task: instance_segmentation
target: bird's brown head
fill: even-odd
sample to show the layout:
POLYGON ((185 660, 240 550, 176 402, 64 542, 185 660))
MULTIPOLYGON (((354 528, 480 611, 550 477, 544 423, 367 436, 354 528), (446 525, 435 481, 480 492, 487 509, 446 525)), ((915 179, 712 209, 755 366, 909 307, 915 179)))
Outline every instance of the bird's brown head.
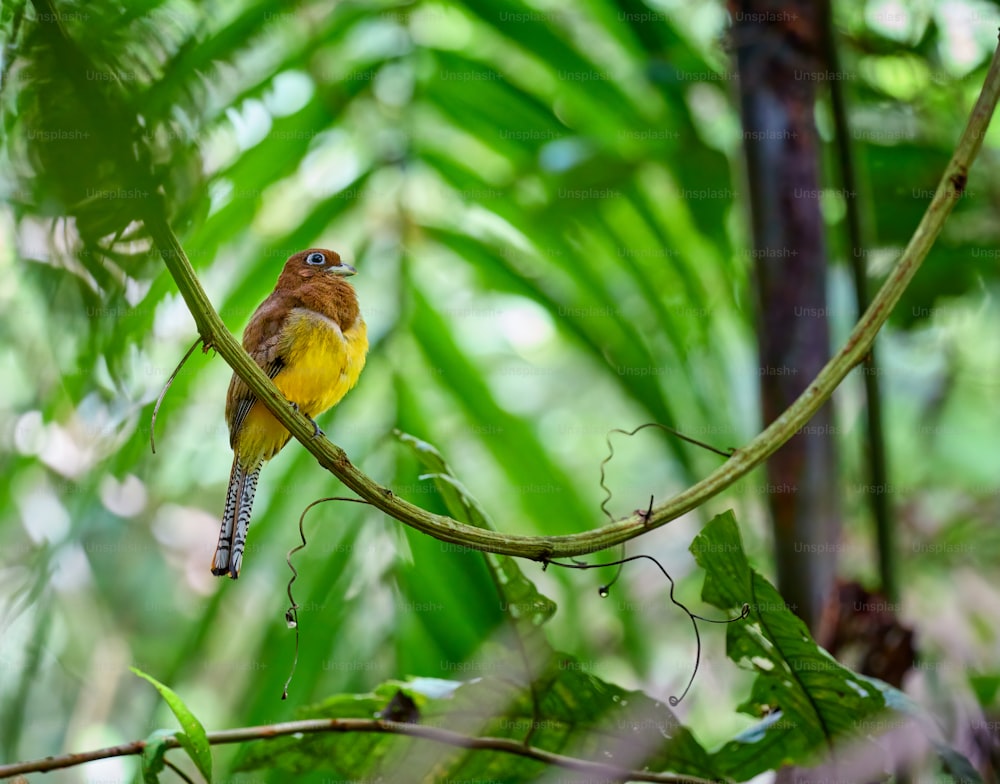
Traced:
POLYGON ((355 268, 343 262, 335 251, 319 248, 312 248, 295 254, 288 258, 278 280, 272 296, 281 299, 292 298, 287 307, 305 306, 334 320, 346 330, 359 317, 359 308, 356 293, 346 278, 356 274, 355 268))
POLYGON ((331 276, 339 278, 345 278, 356 274, 355 268, 343 262, 337 252, 331 250, 319 248, 313 248, 296 253, 287 259, 279 280, 287 279, 288 283, 292 284, 322 276, 331 276))

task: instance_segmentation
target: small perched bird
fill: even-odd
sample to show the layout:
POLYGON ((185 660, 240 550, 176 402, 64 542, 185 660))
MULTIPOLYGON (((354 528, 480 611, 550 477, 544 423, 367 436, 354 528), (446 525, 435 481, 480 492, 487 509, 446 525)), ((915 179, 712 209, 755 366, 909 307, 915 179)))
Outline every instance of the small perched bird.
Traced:
MULTIPOLYGON (((357 273, 334 252, 326 249, 310 249, 294 254, 287 260, 274 289, 253 314, 243 334, 243 347, 272 380, 285 397, 305 415, 312 419, 338 403, 356 383, 364 365, 368 346, 366 326, 361 316, 356 293, 346 278, 357 273)), ((230 383, 225 407, 234 457, 218 545, 212 564, 212 574, 239 577, 255 491, 262 464, 276 455, 290 439, 290 434, 256 398, 247 385, 234 373, 230 383)))

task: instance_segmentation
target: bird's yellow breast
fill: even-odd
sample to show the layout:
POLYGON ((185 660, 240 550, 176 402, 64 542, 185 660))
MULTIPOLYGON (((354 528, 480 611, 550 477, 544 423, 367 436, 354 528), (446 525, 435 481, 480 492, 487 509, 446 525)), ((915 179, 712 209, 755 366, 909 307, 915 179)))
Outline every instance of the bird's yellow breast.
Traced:
POLYGON ((364 365, 368 344, 365 323, 360 317, 344 332, 333 320, 309 310, 297 309, 290 314, 282 340, 285 345, 280 353, 286 366, 275 378, 275 383, 288 400, 297 404, 302 411, 310 416, 315 417, 337 403, 356 383, 364 365))
MULTIPOLYGON (((334 320, 310 310, 299 308, 291 311, 282 333, 279 351, 284 366, 273 379, 277 387, 289 401, 296 404, 303 413, 314 418, 339 402, 356 383, 364 366, 368 345, 366 325, 360 316, 344 331, 334 320)), ((290 437, 288 432, 260 403, 255 403, 248 413, 240 434, 238 448, 242 456, 260 455, 268 460, 281 449, 290 437)))

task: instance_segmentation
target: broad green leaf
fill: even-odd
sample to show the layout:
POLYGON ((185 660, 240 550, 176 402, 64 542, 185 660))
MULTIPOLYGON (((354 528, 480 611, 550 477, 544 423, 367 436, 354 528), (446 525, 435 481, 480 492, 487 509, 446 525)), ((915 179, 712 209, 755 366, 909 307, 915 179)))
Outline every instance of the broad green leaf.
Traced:
MULTIPOLYGON (((467 684, 455 693, 455 703, 440 719, 459 732, 468 716, 475 716, 480 720, 480 734, 524 740, 529 739, 532 745, 582 758, 656 770, 710 777, 717 775, 706 752, 666 705, 640 692, 629 691, 604 681, 587 671, 587 666, 569 656, 556 653, 550 662, 546 686, 532 694, 523 689, 512 695, 509 683, 502 678, 481 679, 467 684), (507 704, 503 715, 489 715, 490 705, 507 704), (537 714, 532 706, 537 700, 537 714)), ((450 778, 473 780, 506 780, 503 756, 466 754, 449 773, 450 778)), ((433 705, 425 713, 433 718, 433 705)), ((537 772, 541 766, 531 763, 537 772)))
MULTIPOLYGON (((540 593, 532 581, 526 577, 515 559, 509 556, 490 553, 482 553, 500 599, 500 607, 510 623, 513 638, 504 640, 501 651, 496 651, 494 644, 484 649, 490 651, 494 662, 504 661, 517 681, 532 691, 545 686, 547 664, 552 660, 553 651, 540 627, 555 614, 556 604, 540 593)), ((452 516, 459 520, 481 528, 495 530, 480 506, 455 476, 439 452, 430 444, 411 435, 397 432, 397 437, 410 447, 420 462, 431 472, 423 477, 433 480, 452 516)))
MULTIPOLYGON (((556 604, 538 592, 535 586, 522 572, 515 559, 507 556, 490 553, 483 553, 502 599, 502 606, 509 617, 516 621, 527 620, 531 625, 538 626, 549 620, 556 610, 556 604)), ((437 449, 430 444, 409 434, 397 432, 397 437, 408 446, 431 473, 425 477, 433 480, 452 516, 477 527, 495 530, 477 501, 471 497, 465 488, 455 476, 437 449)))
MULTIPOLYGON (((416 703, 423 724, 446 728, 467 735, 474 726, 481 736, 514 739, 552 751, 601 762, 710 777, 716 777, 710 758, 686 728, 682 727, 668 707, 641 693, 628 691, 607 683, 585 671, 586 667, 569 656, 557 655, 551 660, 552 677, 547 688, 534 693, 518 687, 500 674, 465 683, 427 679, 383 683, 372 694, 336 696, 300 712, 302 718, 376 717, 400 690, 416 703)), ((439 744, 388 734, 351 734, 325 733, 252 744, 238 766, 241 771, 277 767, 295 773, 322 770, 353 780, 397 780, 404 766, 410 780, 425 780, 433 770, 433 780, 469 780, 519 782, 536 781, 546 768, 543 764, 500 752, 442 748, 439 744)))
MULTIPOLYGON (((438 611, 401 614, 400 632, 393 640, 398 672, 439 677, 455 677, 455 668, 475 658, 484 641, 491 638, 508 623, 497 594, 492 574, 484 557, 474 550, 436 540, 407 527, 404 534, 413 559, 411 564, 399 563, 393 572, 402 596, 438 611)), ((426 466, 413 452, 394 443, 391 447, 396 466, 393 487, 430 511, 450 515, 449 508, 433 481, 418 478, 428 472, 426 466)), ((418 374, 396 374, 395 386, 397 400, 396 427, 406 433, 441 435, 418 396, 423 390, 418 374)))
POLYGON ((176 734, 177 739, 188 754, 198 769, 208 782, 212 782, 212 759, 210 747, 204 727, 175 692, 149 675, 132 666, 131 671, 138 676, 150 682, 162 696, 184 730, 176 734))
POLYGON ((819 762, 837 741, 864 736, 865 722, 886 711, 887 703, 880 685, 845 668, 813 641, 804 623, 789 609, 775 587, 749 566, 734 516, 730 511, 713 519, 696 538, 690 548, 700 566, 707 571, 702 596, 705 601, 729 612, 749 604, 749 616, 744 621, 727 625, 727 655, 741 667, 757 672, 750 697, 739 709, 764 721, 727 743, 712 756, 722 772, 738 780, 747 780, 765 771, 791 764, 807 765, 819 762))

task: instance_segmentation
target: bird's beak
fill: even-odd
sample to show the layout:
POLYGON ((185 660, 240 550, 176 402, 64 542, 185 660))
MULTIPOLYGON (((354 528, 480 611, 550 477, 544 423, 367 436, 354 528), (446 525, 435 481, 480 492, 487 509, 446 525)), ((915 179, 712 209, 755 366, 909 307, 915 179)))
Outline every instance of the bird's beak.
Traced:
POLYGON ((329 272, 335 276, 344 277, 348 277, 357 274, 357 270, 352 266, 343 262, 340 266, 329 267, 329 272))

